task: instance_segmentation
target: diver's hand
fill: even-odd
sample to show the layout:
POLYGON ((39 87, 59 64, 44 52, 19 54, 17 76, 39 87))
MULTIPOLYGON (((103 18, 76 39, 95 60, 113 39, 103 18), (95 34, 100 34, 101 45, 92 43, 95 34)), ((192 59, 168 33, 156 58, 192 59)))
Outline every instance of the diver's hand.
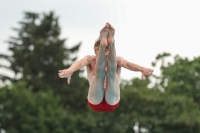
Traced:
POLYGON ((71 76, 73 72, 72 70, 68 69, 64 69, 62 70, 58 70, 58 76, 61 78, 67 78, 68 85, 69 83, 70 85, 71 76))
POLYGON ((142 77, 143 80, 146 78, 144 77, 152 74, 154 70, 153 69, 145 68, 144 67, 141 69, 142 77))

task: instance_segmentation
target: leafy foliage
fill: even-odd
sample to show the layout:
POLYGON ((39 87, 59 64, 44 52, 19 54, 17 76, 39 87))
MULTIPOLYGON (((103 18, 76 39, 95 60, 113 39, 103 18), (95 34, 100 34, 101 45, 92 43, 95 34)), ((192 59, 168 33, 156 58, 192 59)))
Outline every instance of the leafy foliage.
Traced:
MULTIPOLYGON (((200 57, 195 58, 192 60, 187 59, 189 58, 182 58, 178 55, 177 54, 174 58, 174 63, 169 62, 161 65, 161 70, 162 74, 157 79, 159 85, 156 85, 166 89, 165 90, 167 94, 168 93, 174 95, 183 95, 189 98, 190 99, 192 98, 195 102, 200 103, 200 72, 200 57)), ((164 58, 162 60, 166 60, 164 59, 166 58, 163 54, 162 58, 164 58)), ((158 58, 157 62, 161 60, 160 58, 158 58)))
POLYGON ((60 34, 61 30, 58 21, 58 17, 55 16, 53 12, 46 14, 40 14, 29 12, 25 12, 23 21, 19 22, 20 28, 13 28, 17 35, 16 37, 10 37, 8 41, 9 45, 9 49, 13 55, 3 55, 2 53, 0 57, 10 62, 11 66, 6 67, 15 73, 15 77, 11 77, 3 75, 0 76, 0 80, 11 80, 13 84, 14 82, 23 81, 27 87, 31 87, 33 92, 45 92, 51 90, 56 94, 60 96, 62 100, 60 102, 65 106, 70 105, 74 105, 85 108, 84 103, 77 103, 75 104, 74 99, 82 98, 86 100, 86 91, 88 83, 86 79, 79 76, 83 70, 76 71, 73 75, 73 80, 70 86, 67 86, 66 79, 60 79, 58 76, 58 70, 61 69, 68 68, 77 58, 77 53, 81 44, 81 43, 76 45, 71 48, 67 48, 65 44, 66 39, 60 39, 60 34), (80 91, 82 88, 85 91, 80 91), (78 94, 77 89, 79 92, 78 94))
POLYGON ((63 124, 72 122, 73 124, 73 119, 70 113, 65 111, 62 107, 62 106, 59 105, 60 99, 59 97, 54 95, 52 91, 50 91, 43 93, 34 93, 32 92, 32 88, 26 88, 25 83, 21 82, 18 82, 18 84, 11 86, 6 86, 0 89, 0 121, 2 128, 6 130, 7 133, 28 133, 26 132, 33 133, 37 132, 50 133, 62 133, 70 129, 65 127, 67 126, 63 124))
MULTIPOLYGON (((54 88, 58 87, 58 83, 60 83, 60 80, 57 75, 58 70, 67 67, 69 67, 72 62, 76 60, 77 56, 73 57, 71 55, 75 55, 78 50, 81 43, 80 43, 75 46, 71 48, 66 48, 65 44, 65 39, 60 39, 59 35, 61 30, 58 23, 58 17, 56 17, 52 11, 48 14, 43 14, 42 16, 36 13, 25 12, 24 20, 20 22, 20 28, 13 28, 17 33, 17 37, 12 37, 7 41, 9 44, 9 49, 13 55, 9 56, 5 55, 1 55, 1 57, 8 60, 11 64, 10 69, 17 75, 22 75, 20 79, 26 82, 27 86, 33 86, 33 91, 37 91, 46 88, 54 88)), ((79 72, 74 75, 78 77, 78 76, 79 72)), ((14 80, 19 80, 16 76, 14 80)), ((64 84, 64 82, 61 83, 64 84)))

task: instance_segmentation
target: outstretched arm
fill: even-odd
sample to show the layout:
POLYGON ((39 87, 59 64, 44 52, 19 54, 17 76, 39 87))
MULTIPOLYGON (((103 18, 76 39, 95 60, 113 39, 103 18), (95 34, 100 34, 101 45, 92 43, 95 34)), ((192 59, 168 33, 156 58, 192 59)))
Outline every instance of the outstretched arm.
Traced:
POLYGON ((142 74, 142 79, 145 79, 145 76, 151 75, 153 73, 153 69, 146 68, 142 66, 138 65, 128 61, 121 57, 117 57, 117 64, 122 67, 123 67, 132 71, 140 71, 142 74))
POLYGON ((83 67, 88 65, 90 61, 91 56, 85 56, 84 58, 78 61, 73 64, 67 69, 59 70, 58 73, 59 77, 62 78, 68 78, 68 84, 70 84, 71 77, 72 73, 83 67))

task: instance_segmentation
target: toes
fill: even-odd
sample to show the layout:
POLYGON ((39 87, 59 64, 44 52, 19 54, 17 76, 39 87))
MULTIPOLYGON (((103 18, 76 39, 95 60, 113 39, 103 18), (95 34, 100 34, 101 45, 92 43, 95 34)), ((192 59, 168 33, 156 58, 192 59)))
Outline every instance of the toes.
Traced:
POLYGON ((100 34, 108 34, 108 29, 109 28, 105 27, 100 31, 100 34))
POLYGON ((114 27, 110 24, 109 25, 110 29, 113 31, 115 31, 114 27))
POLYGON ((107 30, 109 27, 110 26, 106 24, 102 29, 101 31, 107 30))

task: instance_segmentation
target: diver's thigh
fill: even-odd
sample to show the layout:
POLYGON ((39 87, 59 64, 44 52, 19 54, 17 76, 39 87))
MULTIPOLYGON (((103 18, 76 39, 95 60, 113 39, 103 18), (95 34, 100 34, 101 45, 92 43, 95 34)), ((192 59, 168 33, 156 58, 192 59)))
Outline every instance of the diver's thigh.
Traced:
POLYGON ((107 87, 105 91, 105 100, 106 100, 108 104, 113 105, 117 104, 119 102, 120 98, 120 93, 119 80, 117 76, 116 75, 114 79, 109 79, 109 76, 107 80, 107 84, 106 88, 107 87))
POLYGON ((88 101, 93 104, 97 104, 101 103, 102 99, 103 101, 104 95, 104 89, 103 87, 104 79, 95 78, 97 77, 95 76, 94 76, 90 84, 90 85, 88 93, 88 101))

